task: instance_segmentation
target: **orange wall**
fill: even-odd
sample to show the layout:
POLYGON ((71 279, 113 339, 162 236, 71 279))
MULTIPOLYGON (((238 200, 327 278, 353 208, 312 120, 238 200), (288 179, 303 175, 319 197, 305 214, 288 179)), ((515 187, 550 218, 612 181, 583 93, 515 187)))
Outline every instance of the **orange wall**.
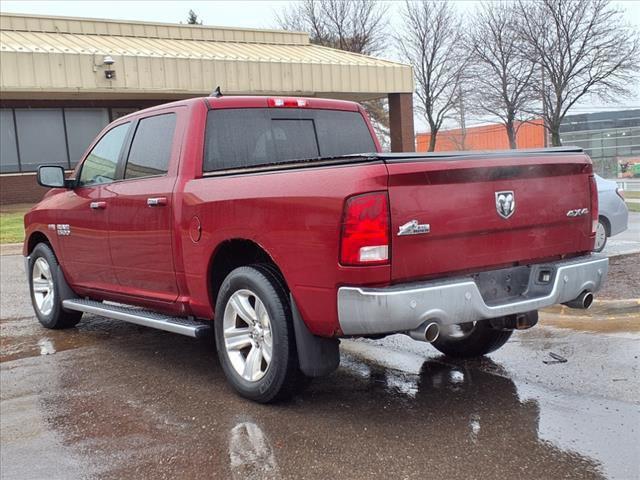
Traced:
MULTIPOLYGON (((505 128, 501 123, 482 126, 466 128, 466 137, 462 146, 462 137, 460 129, 440 131, 436 138, 436 151, 477 150, 488 150, 509 149, 509 144, 505 128)), ((531 123, 522 124, 517 134, 517 148, 535 148, 544 147, 544 128, 541 120, 536 120, 531 123)), ((416 145, 417 151, 427 151, 430 138, 430 133, 418 133, 416 137, 416 145)))

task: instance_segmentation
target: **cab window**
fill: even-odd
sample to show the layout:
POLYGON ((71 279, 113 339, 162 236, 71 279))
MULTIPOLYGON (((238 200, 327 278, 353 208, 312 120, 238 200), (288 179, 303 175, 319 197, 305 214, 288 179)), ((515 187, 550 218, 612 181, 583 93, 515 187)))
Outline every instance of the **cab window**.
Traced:
POLYGON ((118 160, 128 132, 130 124, 127 123, 116 126, 105 134, 94 147, 84 162, 82 166, 78 183, 81 186, 87 186, 103 184, 112 182, 116 179, 116 175, 118 160))
POLYGON ((205 144, 204 173, 219 170, 271 165, 299 160, 312 160, 352 154, 375 152, 376 146, 364 118, 360 112, 304 109, 241 108, 237 109, 216 109, 208 111, 205 144))
POLYGON ((171 113, 141 119, 138 123, 136 129, 127 160, 124 177, 126 179, 141 178, 166 174, 168 170, 176 122, 176 113, 171 113))

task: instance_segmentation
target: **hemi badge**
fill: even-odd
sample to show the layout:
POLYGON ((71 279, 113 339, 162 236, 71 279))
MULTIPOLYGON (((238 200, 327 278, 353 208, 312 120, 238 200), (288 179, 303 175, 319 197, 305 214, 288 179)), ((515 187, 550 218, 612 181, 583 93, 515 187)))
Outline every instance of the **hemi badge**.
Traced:
POLYGON ((429 233, 430 231, 430 224, 419 224, 418 220, 412 220, 399 227, 398 236, 413 235, 429 233))

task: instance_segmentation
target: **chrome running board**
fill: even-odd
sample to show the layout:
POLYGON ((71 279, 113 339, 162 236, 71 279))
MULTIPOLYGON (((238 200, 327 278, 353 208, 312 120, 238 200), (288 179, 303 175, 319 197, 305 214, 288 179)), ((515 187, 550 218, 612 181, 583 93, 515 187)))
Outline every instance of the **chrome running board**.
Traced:
POLYGON ((102 316, 135 324, 175 333, 197 338, 202 338, 210 334, 212 325, 192 319, 177 317, 173 317, 155 312, 134 307, 120 305, 108 304, 96 301, 81 299, 67 299, 62 302, 63 308, 102 316))

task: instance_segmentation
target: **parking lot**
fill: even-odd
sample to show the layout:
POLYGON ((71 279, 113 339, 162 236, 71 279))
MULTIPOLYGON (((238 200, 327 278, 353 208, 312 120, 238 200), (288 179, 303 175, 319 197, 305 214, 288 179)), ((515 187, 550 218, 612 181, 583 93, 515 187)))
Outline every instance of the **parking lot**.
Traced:
POLYGON ((610 281, 596 305, 588 312, 556 308, 542 314, 541 326, 516 334, 505 347, 484 360, 450 361, 427 345, 399 335, 376 341, 343 341, 341 368, 333 375, 313 382, 306 392, 287 403, 270 406, 257 405, 236 396, 224 380, 214 349, 208 343, 88 315, 75 330, 49 331, 40 327, 32 313, 20 255, 2 256, 1 443, 2 478, 369 478, 373 475, 396 478, 514 478, 637 478, 639 473, 640 415, 638 409, 640 337, 640 255, 617 257, 612 263, 610 281))

